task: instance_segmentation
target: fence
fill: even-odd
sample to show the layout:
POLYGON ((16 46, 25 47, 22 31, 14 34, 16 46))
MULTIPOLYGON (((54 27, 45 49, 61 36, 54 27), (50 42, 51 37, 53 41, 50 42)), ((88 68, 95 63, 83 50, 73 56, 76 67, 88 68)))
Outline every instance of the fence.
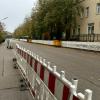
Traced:
POLYGON ((92 100, 92 91, 88 89, 85 90, 85 94, 79 93, 77 93, 77 87, 78 81, 77 79, 73 79, 72 83, 65 78, 65 72, 63 71, 61 71, 60 75, 56 70, 56 66, 51 67, 50 62, 46 62, 46 60, 41 57, 40 57, 34 53, 21 47, 17 44, 16 45, 16 56, 17 60, 18 68, 22 74, 24 78, 27 82, 34 100, 92 100))
POLYGON ((99 42, 100 40, 100 34, 81 34, 79 35, 72 35, 70 38, 71 41, 77 41, 90 42, 99 42))

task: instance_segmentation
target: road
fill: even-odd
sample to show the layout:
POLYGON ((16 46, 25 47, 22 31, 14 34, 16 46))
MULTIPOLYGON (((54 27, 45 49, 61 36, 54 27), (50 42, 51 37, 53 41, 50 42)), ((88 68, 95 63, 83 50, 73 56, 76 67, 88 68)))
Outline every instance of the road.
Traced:
POLYGON ((63 70, 66 72, 66 78, 71 81, 72 78, 77 78, 79 81, 78 88, 78 92, 83 92, 84 94, 84 90, 88 88, 89 89, 93 90, 93 100, 100 100, 100 53, 94 52, 85 51, 73 49, 65 48, 59 48, 45 45, 35 44, 27 43, 23 42, 13 41, 14 44, 17 43, 23 47, 27 48, 26 49, 30 50, 49 61, 53 64, 51 65, 56 65, 58 70, 58 71, 63 70))

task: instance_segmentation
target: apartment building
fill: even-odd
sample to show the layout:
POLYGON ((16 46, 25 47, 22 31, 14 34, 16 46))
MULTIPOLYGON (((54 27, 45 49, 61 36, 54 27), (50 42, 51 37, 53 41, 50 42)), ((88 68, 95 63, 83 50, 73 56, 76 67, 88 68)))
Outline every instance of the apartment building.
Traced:
MULTIPOLYGON (((77 34, 72 36, 77 36, 78 36, 79 40, 84 41, 100 41, 100 0, 83 0, 81 3, 81 4, 84 8, 83 12, 82 13, 80 19, 79 17, 77 21, 78 25, 75 33, 77 34)), ((76 37, 72 37, 74 38, 76 37)))

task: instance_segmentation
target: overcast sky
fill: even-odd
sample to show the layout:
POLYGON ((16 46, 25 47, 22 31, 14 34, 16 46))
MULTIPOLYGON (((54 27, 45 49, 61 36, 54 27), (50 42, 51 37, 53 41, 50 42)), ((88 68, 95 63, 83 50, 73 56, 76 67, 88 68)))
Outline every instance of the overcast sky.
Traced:
POLYGON ((0 21, 5 23, 6 27, 5 25, 7 31, 12 32, 13 32, 16 27, 23 22, 23 21, 25 17, 30 15, 32 10, 32 8, 36 2, 38 0, 0 0, 0 21), (8 17, 8 19, 4 20, 1 21, 2 18, 6 18, 4 17, 8 17))

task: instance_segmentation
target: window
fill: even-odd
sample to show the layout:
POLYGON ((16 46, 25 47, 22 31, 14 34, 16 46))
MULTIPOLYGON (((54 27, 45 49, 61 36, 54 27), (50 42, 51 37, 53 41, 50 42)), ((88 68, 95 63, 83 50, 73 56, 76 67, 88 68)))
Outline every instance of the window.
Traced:
POLYGON ((97 3, 97 14, 100 14, 100 3, 97 3))
POLYGON ((80 19, 83 19, 84 15, 84 11, 80 13, 80 19))
POLYGON ((86 7, 86 9, 85 16, 88 17, 89 15, 89 7, 86 7))
POLYGON ((88 34, 94 34, 94 23, 89 23, 88 26, 88 34))

